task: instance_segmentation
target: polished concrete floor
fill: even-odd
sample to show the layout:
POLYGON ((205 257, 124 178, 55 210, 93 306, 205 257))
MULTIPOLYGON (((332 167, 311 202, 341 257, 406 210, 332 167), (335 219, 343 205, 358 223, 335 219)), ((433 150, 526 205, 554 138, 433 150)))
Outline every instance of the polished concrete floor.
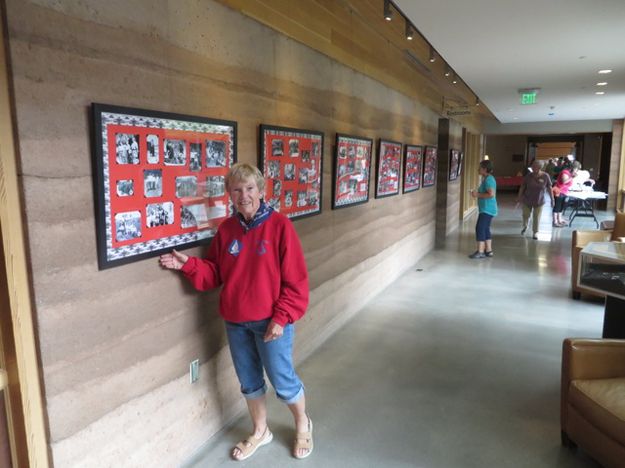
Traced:
MULTIPOLYGON (((603 311, 600 303, 572 300, 569 293, 571 228, 552 229, 546 209, 538 241, 520 235, 520 210, 514 208, 511 197, 500 196, 501 213, 493 225, 495 258, 471 261, 466 256, 474 250, 474 218, 465 222, 457 233, 450 236, 445 249, 432 252, 374 300, 297 369, 307 386, 309 412, 314 422, 315 450, 307 460, 297 461, 289 456, 293 436, 290 412, 269 395, 270 426, 276 438, 243 463, 229 460, 229 449, 250 430, 248 417, 242 418, 209 441, 187 466, 192 467, 252 466, 257 467, 422 467, 426 468, 485 467, 559 467, 598 467, 583 451, 572 452, 560 446, 559 401, 561 343, 564 337, 600 337, 603 311)), ((575 220, 574 229, 595 229, 592 220, 575 220)))

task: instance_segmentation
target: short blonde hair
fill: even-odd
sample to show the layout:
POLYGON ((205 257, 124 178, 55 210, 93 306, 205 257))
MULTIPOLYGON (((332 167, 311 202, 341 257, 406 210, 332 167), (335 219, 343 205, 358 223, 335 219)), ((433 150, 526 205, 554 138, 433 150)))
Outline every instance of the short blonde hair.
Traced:
POLYGON ((226 190, 230 190, 231 184, 253 178, 260 192, 264 191, 265 183, 263 175, 257 167, 253 165, 245 163, 236 163, 231 168, 225 178, 226 190))

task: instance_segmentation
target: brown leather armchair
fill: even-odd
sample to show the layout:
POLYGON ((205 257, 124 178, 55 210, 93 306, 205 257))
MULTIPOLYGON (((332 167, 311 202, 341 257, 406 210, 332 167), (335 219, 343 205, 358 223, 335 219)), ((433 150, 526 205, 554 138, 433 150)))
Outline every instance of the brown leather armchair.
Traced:
POLYGON ((561 387, 561 430, 563 445, 570 447, 579 446, 607 468, 623 468, 625 464, 625 340, 587 339, 574 339, 568 338, 563 343, 561 387))
POLYGON ((583 248, 591 242, 604 242, 613 241, 617 242, 622 241, 625 236, 625 213, 621 212, 617 212, 614 222, 614 228, 610 230, 573 231, 572 238, 572 244, 571 259, 572 265, 571 274, 572 296, 574 299, 578 299, 584 294, 602 297, 604 296, 589 290, 581 286, 578 281, 580 262, 580 253, 583 248))

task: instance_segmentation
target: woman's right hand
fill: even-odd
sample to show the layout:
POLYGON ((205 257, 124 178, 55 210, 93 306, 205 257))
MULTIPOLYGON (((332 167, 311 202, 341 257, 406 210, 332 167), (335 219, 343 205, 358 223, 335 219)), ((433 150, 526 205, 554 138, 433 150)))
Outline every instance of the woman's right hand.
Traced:
POLYGON ((179 252, 174 249, 171 253, 164 254, 160 256, 159 261, 161 266, 167 269, 180 270, 184 264, 188 261, 189 257, 186 255, 179 252))

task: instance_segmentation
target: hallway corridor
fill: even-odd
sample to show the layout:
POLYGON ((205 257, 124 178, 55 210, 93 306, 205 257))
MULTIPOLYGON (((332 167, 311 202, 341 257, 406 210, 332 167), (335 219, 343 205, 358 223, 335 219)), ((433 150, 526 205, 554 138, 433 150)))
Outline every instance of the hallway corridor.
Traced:
MULTIPOLYGON (((446 248, 429 254, 381 294, 298 368, 306 385, 309 410, 314 423, 315 449, 311 457, 299 462, 289 455, 293 436, 291 414, 269 393, 269 422, 275 440, 243 463, 229 460, 230 448, 251 429, 247 415, 216 436, 189 462, 188 467, 360 467, 487 468, 598 467, 587 455, 562 448, 560 444, 559 405, 561 343, 564 337, 600 337, 603 311, 601 303, 570 299, 570 228, 552 230, 547 208, 538 241, 520 235, 520 210, 514 208, 510 194, 500 197, 501 214, 493 224, 495 258, 476 260, 466 258, 474 249, 474 217, 448 238, 446 248)), ((579 219, 575 223, 575 229, 594 229, 594 223, 579 219)))

